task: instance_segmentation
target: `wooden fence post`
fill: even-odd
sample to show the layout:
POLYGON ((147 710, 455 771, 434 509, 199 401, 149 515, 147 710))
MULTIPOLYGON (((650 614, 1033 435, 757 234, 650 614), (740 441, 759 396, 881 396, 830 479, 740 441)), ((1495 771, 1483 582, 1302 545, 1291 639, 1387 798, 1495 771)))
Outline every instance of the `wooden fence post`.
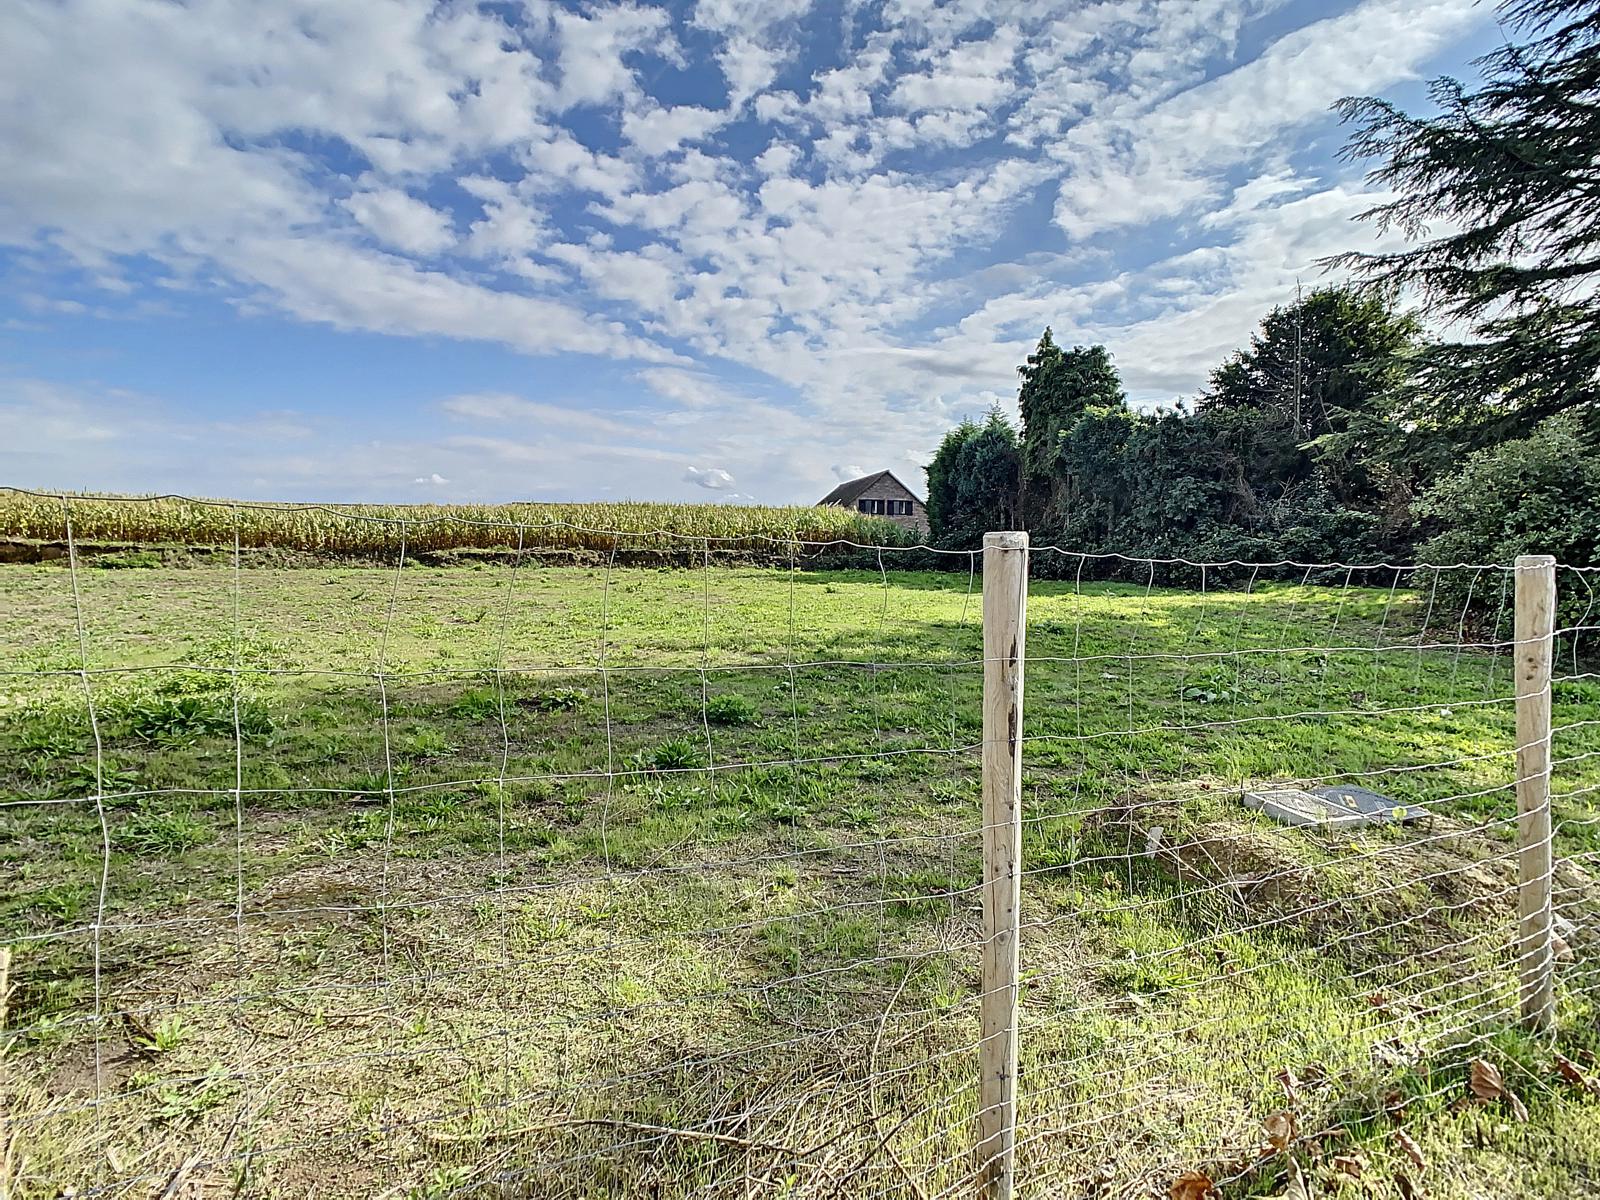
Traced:
POLYGON ((1517 946, 1520 1012, 1524 1025, 1533 1030, 1548 1030, 1554 1019, 1552 881, 1552 828, 1550 802, 1551 716, 1551 676, 1556 602, 1554 557, 1545 555, 1518 556, 1515 565, 1516 718, 1517 822, 1519 919, 1517 946))
POLYGON ((1028 535, 1024 532, 986 533, 983 544, 983 615, 984 683, 982 712, 983 862, 984 870, 979 1139, 980 1189, 985 1200, 1008 1200, 1012 1197, 1016 1125, 1018 971, 1021 829, 1021 753, 1025 619, 1028 576, 1028 535))

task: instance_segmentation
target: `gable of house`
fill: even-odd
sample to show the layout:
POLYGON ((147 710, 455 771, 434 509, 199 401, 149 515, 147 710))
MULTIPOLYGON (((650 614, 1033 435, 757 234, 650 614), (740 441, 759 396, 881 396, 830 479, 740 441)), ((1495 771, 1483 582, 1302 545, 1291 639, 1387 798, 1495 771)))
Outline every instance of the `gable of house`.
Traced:
POLYGON ((836 505, 870 515, 887 517, 903 524, 921 527, 926 525, 926 511, 922 500, 889 471, 885 470, 840 484, 818 503, 822 505, 836 505))

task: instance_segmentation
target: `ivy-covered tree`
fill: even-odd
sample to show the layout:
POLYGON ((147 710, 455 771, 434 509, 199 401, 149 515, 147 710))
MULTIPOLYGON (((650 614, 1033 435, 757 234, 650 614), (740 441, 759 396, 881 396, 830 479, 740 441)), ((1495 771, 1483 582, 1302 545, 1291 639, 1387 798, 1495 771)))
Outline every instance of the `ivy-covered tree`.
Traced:
POLYGON ((1020 487, 1021 451, 1016 430, 997 407, 981 422, 965 421, 947 433, 926 470, 927 482, 927 509, 931 535, 938 546, 963 549, 976 548, 987 531, 1017 528, 1020 487))
POLYGON ((1020 369, 1019 407, 1022 420, 1022 505, 1025 524, 1049 536, 1063 527, 1066 518, 1065 505, 1070 483, 1061 460, 1062 437, 1086 410, 1093 407, 1119 407, 1125 404, 1122 385, 1105 346, 1078 346, 1066 352, 1054 343, 1052 331, 1047 326, 1036 349, 1020 369))
POLYGON ((1396 396, 1406 381, 1420 333, 1416 317, 1397 311, 1385 294, 1326 287, 1266 314, 1247 347, 1233 353, 1213 372, 1197 406, 1202 414, 1224 411, 1251 415, 1256 428, 1243 473, 1265 498, 1286 493, 1319 472, 1338 503, 1376 504, 1399 488, 1408 490, 1419 469, 1397 465, 1426 451, 1392 417, 1396 396))
POLYGON ((1129 488, 1130 445, 1136 444, 1147 419, 1124 405, 1091 405, 1060 435, 1057 465, 1061 474, 1058 501, 1046 539, 1068 546, 1098 550, 1107 548, 1138 501, 1129 488))
POLYGON ((1591 434, 1600 431, 1600 17, 1600 0, 1507 0, 1499 6, 1505 26, 1519 39, 1477 61, 1484 80, 1475 91, 1452 78, 1435 79, 1430 89, 1438 115, 1415 117, 1379 97, 1346 98, 1339 109, 1356 129, 1345 151, 1350 158, 1379 160, 1369 178, 1396 196, 1362 217, 1408 235, 1415 244, 1389 253, 1350 252, 1330 261, 1387 286, 1406 285, 1455 326, 1455 336, 1429 347, 1419 360, 1409 418, 1415 425, 1449 427, 1467 444, 1488 445, 1526 431, 1547 415, 1581 409, 1591 434))

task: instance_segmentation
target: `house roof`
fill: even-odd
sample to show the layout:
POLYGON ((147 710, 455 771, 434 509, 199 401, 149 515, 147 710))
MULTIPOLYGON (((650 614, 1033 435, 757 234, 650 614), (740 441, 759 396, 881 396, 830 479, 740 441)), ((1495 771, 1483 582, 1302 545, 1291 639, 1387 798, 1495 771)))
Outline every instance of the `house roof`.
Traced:
POLYGON ((819 502, 819 505, 835 505, 852 506, 858 498, 872 486, 885 477, 890 479, 921 505, 922 500, 890 471, 884 470, 859 478, 841 483, 819 502))

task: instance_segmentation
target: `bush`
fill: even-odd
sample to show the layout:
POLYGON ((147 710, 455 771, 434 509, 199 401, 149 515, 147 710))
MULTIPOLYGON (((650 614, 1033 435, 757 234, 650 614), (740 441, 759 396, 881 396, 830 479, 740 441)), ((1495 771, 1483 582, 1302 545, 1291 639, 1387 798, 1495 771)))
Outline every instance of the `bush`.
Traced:
POLYGON ((946 435, 926 471, 928 483, 927 509, 933 543, 947 549, 972 549, 980 546, 984 532, 1017 528, 1020 461, 1020 449, 1015 429, 998 409, 992 409, 982 424, 966 420, 946 435))
POLYGON ((582 689, 570 687, 556 687, 529 695, 519 696, 513 701, 517 706, 543 712, 571 711, 580 708, 588 698, 588 693, 582 689))
POLYGON ((1366 563, 1385 558, 1386 550, 1382 518, 1378 514, 1338 505, 1322 481, 1315 478, 1287 495, 1261 503, 1256 519, 1250 525, 1214 523, 1188 547, 1188 557, 1215 561, 1272 562, 1283 560, 1304 563, 1366 563))
POLYGON ((156 695, 130 701, 121 713, 131 734, 145 741, 162 742, 180 742, 203 736, 233 736, 236 730, 243 735, 256 736, 271 732, 273 725, 271 716, 260 703, 248 698, 241 699, 236 712, 232 697, 226 694, 192 695, 156 695))
POLYGON ((170 811, 138 814, 116 833, 115 840, 118 846, 137 854, 178 854, 211 841, 212 833, 208 827, 191 815, 183 812, 170 811))
MULTIPOLYGON (((1418 548, 1418 561, 1434 564, 1509 564, 1521 554, 1550 554, 1566 566, 1595 566, 1600 542, 1600 458, 1595 457, 1576 417, 1560 416, 1545 421, 1527 438, 1506 442, 1470 455, 1457 473, 1439 480, 1418 499, 1414 510, 1426 529, 1435 530, 1418 548)), ((1440 572, 1438 603, 1460 609, 1472 582, 1473 572, 1440 572)), ((1591 601, 1586 589, 1560 586, 1565 580, 1557 580, 1562 620, 1579 617, 1591 601)), ((1481 612, 1499 601, 1492 589, 1479 588, 1472 607, 1481 612)))

